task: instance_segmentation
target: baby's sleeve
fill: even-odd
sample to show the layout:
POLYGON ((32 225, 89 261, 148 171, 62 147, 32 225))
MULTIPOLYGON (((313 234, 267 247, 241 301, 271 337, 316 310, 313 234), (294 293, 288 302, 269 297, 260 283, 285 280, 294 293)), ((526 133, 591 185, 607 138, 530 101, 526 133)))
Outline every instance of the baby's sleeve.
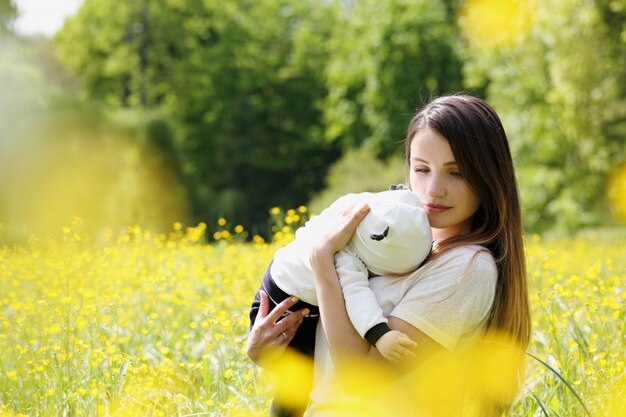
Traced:
POLYGON ((379 338, 390 330, 387 323, 387 319, 383 315, 383 310, 379 305, 376 297, 369 285, 368 276, 368 272, 362 261, 348 249, 346 247, 335 255, 335 264, 337 272, 343 292, 347 312, 352 323, 359 334, 374 346, 379 338))

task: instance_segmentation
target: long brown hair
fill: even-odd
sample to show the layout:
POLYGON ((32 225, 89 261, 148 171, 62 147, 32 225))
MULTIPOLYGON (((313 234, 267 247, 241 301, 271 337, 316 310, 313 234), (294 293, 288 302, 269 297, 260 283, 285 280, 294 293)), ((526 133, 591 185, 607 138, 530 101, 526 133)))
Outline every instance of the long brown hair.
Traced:
POLYGON ((438 245, 438 255, 460 245, 477 244, 487 248, 495 258, 498 276, 494 302, 487 325, 487 330, 503 333, 514 340, 520 349, 527 349, 531 328, 521 214, 516 177, 507 137, 501 122, 494 109, 483 100, 469 95, 453 95, 438 98, 430 102, 415 115, 409 124, 406 140, 406 160, 409 165, 411 142, 419 129, 428 127, 447 139, 460 170, 466 180, 478 197, 481 204, 472 219, 472 225, 470 233, 445 240, 438 245))

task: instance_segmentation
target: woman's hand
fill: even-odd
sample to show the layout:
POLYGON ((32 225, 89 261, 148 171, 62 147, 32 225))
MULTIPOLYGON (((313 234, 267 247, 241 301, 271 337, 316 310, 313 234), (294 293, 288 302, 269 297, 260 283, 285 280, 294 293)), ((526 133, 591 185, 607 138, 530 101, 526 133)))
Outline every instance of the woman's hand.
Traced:
POLYGON ((332 257, 346 245, 350 240, 359 224, 369 211, 369 206, 366 204, 361 204, 357 209, 342 213, 341 215, 336 215, 333 224, 327 229, 329 230, 319 242, 313 247, 311 255, 311 260, 313 267, 321 258, 326 259, 332 257))
POLYGON ((269 307, 269 297, 263 290, 259 291, 260 301, 260 307, 256 318, 247 340, 246 351, 248 356, 256 363, 262 366, 271 362, 281 356, 291 340, 294 336, 297 329, 303 321, 303 317, 309 314, 309 309, 304 309, 289 313, 287 310, 299 300, 295 297, 291 297, 278 304, 272 311, 268 313, 269 307), (282 319, 280 318, 286 313, 288 314, 282 319))

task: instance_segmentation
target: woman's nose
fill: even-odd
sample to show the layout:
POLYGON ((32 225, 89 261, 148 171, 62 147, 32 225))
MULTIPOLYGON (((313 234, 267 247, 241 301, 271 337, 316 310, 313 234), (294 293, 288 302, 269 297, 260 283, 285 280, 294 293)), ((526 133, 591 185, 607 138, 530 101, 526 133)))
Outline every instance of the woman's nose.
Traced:
POLYGON ((444 197, 446 193, 445 183, 444 185, 440 178, 433 176, 429 184, 428 192, 430 196, 435 198, 440 197, 444 197))

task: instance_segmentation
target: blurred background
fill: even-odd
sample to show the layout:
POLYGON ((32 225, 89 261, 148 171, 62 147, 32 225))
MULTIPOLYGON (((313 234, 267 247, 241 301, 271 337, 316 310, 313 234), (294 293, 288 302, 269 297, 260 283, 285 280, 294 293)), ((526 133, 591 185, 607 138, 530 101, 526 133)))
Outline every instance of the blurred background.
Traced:
POLYGON ((176 220, 187 224, 208 223, 207 236, 220 217, 255 234, 268 235, 268 211, 273 207, 293 208, 306 204, 314 213, 345 192, 381 190, 404 180, 403 143, 407 124, 419 105, 440 94, 463 91, 487 99, 501 115, 511 143, 522 195, 525 226, 529 233, 572 232, 589 228, 613 228, 626 222, 626 0, 149 0, 78 0, 56 1, 0 0, 0 241, 21 241, 33 234, 54 234, 77 222, 92 231, 134 224, 157 231, 170 229, 176 220))

